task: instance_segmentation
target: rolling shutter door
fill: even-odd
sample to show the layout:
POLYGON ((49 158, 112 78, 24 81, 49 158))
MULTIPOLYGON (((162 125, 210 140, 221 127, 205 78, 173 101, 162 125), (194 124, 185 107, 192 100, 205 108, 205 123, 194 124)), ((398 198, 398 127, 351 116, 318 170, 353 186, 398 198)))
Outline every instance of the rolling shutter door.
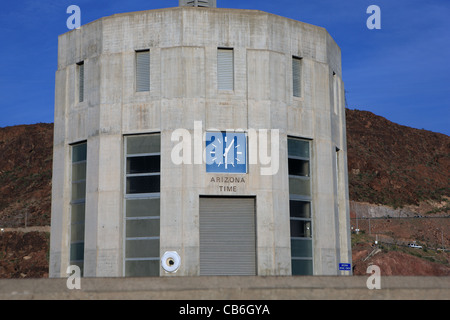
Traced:
POLYGON ((256 247, 255 224, 255 198, 200 198, 200 275, 256 275, 256 247))
POLYGON ((218 90, 234 90, 234 77, 233 54, 233 49, 218 49, 218 90))

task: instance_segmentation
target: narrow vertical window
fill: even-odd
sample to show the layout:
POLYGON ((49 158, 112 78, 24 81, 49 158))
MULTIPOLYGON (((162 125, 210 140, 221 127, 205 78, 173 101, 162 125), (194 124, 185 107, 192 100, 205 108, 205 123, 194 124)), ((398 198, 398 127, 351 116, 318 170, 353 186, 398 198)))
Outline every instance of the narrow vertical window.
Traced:
POLYGON ((153 134, 151 135, 144 135, 130 136, 125 138, 126 161, 125 176, 125 255, 125 276, 130 277, 159 276, 160 242, 160 163, 161 159, 160 154, 160 134, 153 134))
POLYGON ((340 150, 337 146, 336 149, 336 153, 335 151, 336 161, 336 189, 337 205, 338 213, 339 211, 339 199, 340 191, 339 193, 340 187, 340 166, 339 168, 340 160, 340 150))
POLYGON ((77 65, 78 73, 78 78, 79 102, 83 102, 84 100, 84 60, 83 62, 79 62, 77 65))
POLYGON ((292 275, 312 275, 312 229, 311 206, 310 144, 310 141, 306 140, 292 138, 288 138, 288 168, 289 174, 290 212, 291 257, 292 261, 292 275))
POLYGON ((225 48, 219 48, 218 51, 217 63, 218 87, 219 90, 234 90, 234 54, 233 49, 225 48))
POLYGON ((136 92, 143 92, 150 91, 150 53, 148 49, 144 51, 137 51, 136 54, 136 92))
POLYGON ((87 154, 87 143, 81 143, 72 146, 72 164, 71 187, 72 194, 71 199, 71 227, 70 250, 70 264, 79 266, 83 274, 84 256, 84 242, 85 220, 86 187, 86 176, 87 154))
POLYGON ((292 66, 293 86, 293 96, 296 97, 301 97, 301 89, 302 65, 302 58, 297 57, 293 57, 292 60, 292 66))
POLYGON ((340 99, 338 79, 336 74, 337 73, 333 72, 333 94, 334 100, 333 104, 334 108, 334 113, 336 114, 338 113, 339 105, 339 97, 340 99))

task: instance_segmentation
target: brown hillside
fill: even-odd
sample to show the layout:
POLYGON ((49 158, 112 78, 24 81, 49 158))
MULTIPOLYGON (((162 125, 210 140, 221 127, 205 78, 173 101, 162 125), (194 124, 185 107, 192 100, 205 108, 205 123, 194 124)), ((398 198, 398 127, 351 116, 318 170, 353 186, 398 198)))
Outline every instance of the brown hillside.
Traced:
POLYGON ((384 118, 367 111, 346 110, 348 157, 349 183, 350 200, 389 205, 395 207, 403 206, 407 204, 417 204, 425 200, 442 200, 442 196, 450 196, 450 137, 446 135, 423 130, 414 129, 393 123, 384 118))
POLYGON ((48 277, 48 258, 49 234, 41 232, 30 232, 26 233, 18 232, 0 232, 0 278, 41 278, 48 277))
POLYGON ((11 227, 38 226, 50 225, 51 191, 53 136, 53 124, 37 124, 35 125, 28 125, 0 128, 0 226, 4 228, 11 227))

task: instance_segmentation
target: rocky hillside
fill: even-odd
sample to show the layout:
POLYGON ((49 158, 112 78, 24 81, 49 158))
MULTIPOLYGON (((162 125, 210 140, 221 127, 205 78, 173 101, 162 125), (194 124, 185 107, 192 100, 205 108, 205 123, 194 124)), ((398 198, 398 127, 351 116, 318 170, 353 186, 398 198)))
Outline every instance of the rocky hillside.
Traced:
POLYGON ((53 124, 37 124, 35 125, 28 125, 0 128, 0 228, 50 225, 51 193, 53 134, 53 124))
POLYGON ((51 189, 53 137, 53 124, 37 124, 35 125, 24 125, 4 128, 0 128, 0 228, 4 229, 0 234, 0 278, 14 278, 31 277, 36 278, 48 276, 48 263, 49 233, 39 232, 7 231, 26 226, 29 231, 31 226, 50 226, 51 200, 51 189))
POLYGON ((32 232, 11 231, 7 232, 0 232, 0 278, 39 278, 48 277, 48 270, 49 264, 48 260, 49 244, 49 233, 32 231, 32 232))
POLYGON ((436 249, 450 246, 450 137, 443 134, 410 128, 393 123, 368 111, 346 110, 348 157, 349 191, 351 202, 351 223, 354 229, 358 228, 361 232, 352 234, 353 272, 357 275, 365 275, 368 265, 377 264, 385 275, 429 275, 446 276, 450 275, 450 254, 436 249), (411 242, 417 242, 423 249, 410 248, 406 245, 411 242), (378 245, 373 244, 378 238, 378 245))
POLYGON ((346 110, 348 157, 349 183, 350 199, 356 201, 383 204, 394 207, 401 207, 408 204, 417 204, 427 200, 442 201, 445 196, 450 196, 450 137, 446 135, 423 130, 414 129, 393 123, 384 118, 367 111, 346 110))
MULTIPOLYGON (((349 184, 350 200, 361 204, 384 205, 392 208, 409 206, 408 212, 421 208, 420 214, 449 216, 450 182, 450 136, 398 125, 367 111, 347 110, 347 129, 349 184)), ((48 277, 48 256, 49 232, 22 232, 18 228, 50 225, 53 124, 37 124, 0 128, 0 228, 5 228, 4 232, 0 232, 0 278, 37 277, 48 277)), ((449 253, 427 250, 417 251, 402 247, 399 243, 419 238, 430 248, 434 248, 440 237, 449 246, 449 231, 441 232, 450 228, 450 219, 442 219, 438 224, 418 218, 416 227, 378 220, 381 225, 379 233, 388 236, 390 242, 373 249, 373 242, 376 232, 375 221, 369 227, 360 221, 361 233, 352 235, 354 273, 363 275, 369 263, 379 264, 385 274, 406 275, 450 275, 450 260, 449 253)), ((358 212, 351 212, 354 219, 358 212)))

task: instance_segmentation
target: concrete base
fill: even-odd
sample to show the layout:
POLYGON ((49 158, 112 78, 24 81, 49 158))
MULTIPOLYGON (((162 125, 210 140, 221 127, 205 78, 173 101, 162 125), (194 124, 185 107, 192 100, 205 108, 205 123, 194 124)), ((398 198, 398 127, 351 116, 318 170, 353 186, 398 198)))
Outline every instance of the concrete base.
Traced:
POLYGON ((367 290, 366 282, 368 277, 356 276, 336 277, 332 276, 298 277, 227 277, 171 277, 149 278, 81 278, 81 290, 68 290, 65 279, 16 279, 0 280, 0 299, 17 300, 48 300, 52 299, 65 300, 127 299, 170 300, 304 300, 327 299, 350 300, 367 300, 371 299, 384 300, 390 299, 406 300, 431 299, 450 300, 450 277, 381 277, 381 289, 367 290))

